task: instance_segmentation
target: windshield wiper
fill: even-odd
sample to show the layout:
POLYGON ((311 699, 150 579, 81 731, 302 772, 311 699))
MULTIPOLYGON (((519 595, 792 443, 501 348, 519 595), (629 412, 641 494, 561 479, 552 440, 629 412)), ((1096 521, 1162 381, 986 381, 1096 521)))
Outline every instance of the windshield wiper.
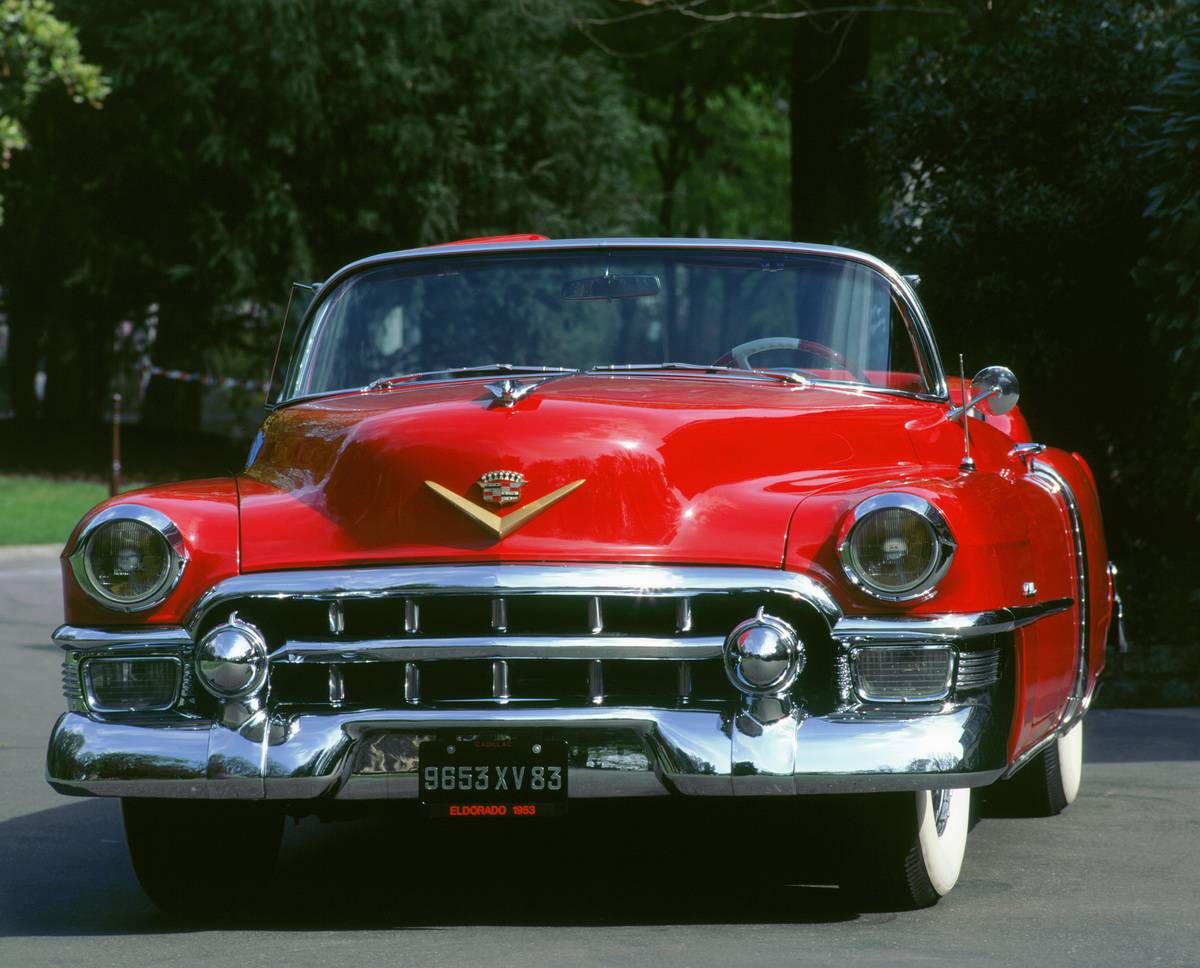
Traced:
POLYGON ((504 363, 493 363, 477 366, 400 374, 378 379, 360 388, 361 392, 368 392, 389 387, 396 384, 435 378, 448 378, 516 374, 573 374, 581 371, 571 368, 532 366, 504 363))
POLYGON ((594 367, 588 372, 636 372, 662 370, 678 370, 705 373, 722 374, 726 373, 736 375, 772 378, 786 383, 804 386, 810 385, 808 378, 795 371, 783 373, 770 370, 756 369, 747 369, 718 365, 707 365, 682 362, 665 362, 661 363, 607 365, 594 367))

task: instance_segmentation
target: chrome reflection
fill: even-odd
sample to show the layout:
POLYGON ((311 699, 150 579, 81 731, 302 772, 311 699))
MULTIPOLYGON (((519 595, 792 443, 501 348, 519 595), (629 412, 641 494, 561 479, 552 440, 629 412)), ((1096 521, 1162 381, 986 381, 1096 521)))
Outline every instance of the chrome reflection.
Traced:
MULTIPOLYGON (((193 607, 185 627, 194 634, 208 612, 236 599, 271 599, 288 597, 316 601, 466 595, 491 593, 498 597, 531 595, 617 596, 677 599, 708 593, 756 592, 781 595, 812 605, 831 627, 841 616, 841 610, 824 586, 805 575, 767 568, 639 565, 478 565, 339 568, 247 574, 226 579, 207 591, 193 607)), ((414 633, 419 629, 416 607, 406 617, 405 632, 414 633)), ((602 627, 602 615, 594 614, 592 628, 602 627)))
MULTIPOLYGON (((53 731, 47 762, 48 780, 63 793, 117 796, 177 796, 297 799, 339 796, 358 771, 399 781, 412 776, 413 750, 423 738, 452 732, 504 734, 518 729, 567 740, 574 748, 596 751, 577 765, 591 778, 571 795, 614 796, 631 784, 606 784, 604 776, 642 776, 646 782, 632 784, 644 793, 660 788, 686 795, 753 795, 917 789, 979 785, 995 779, 1005 767, 1008 722, 983 703, 886 716, 849 712, 813 717, 784 697, 756 697, 734 712, 717 709, 612 707, 364 710, 306 713, 269 719, 264 710, 251 711, 241 722, 189 722, 178 718, 145 725, 103 722, 77 713, 64 713, 53 731)), ((385 797, 416 797, 416 784, 396 782, 370 787, 385 797)))

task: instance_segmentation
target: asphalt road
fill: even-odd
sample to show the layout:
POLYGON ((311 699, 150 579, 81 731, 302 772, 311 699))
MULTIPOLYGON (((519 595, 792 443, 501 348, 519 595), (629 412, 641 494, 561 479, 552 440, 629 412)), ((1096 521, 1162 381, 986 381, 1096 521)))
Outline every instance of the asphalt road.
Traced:
MULTIPOLYGON (((234 965, 478 965, 500 966, 845 964, 860 965, 1200 965, 1200 709, 1094 711, 1087 720, 1086 765, 1082 797, 1063 816, 1048 820, 985 818, 973 829, 961 884, 934 909, 913 913, 859 913, 848 909, 834 888, 789 883, 788 870, 823 833, 798 821, 791 830, 752 823, 643 824, 635 820, 516 831, 509 827, 475 827, 454 843, 442 829, 384 818, 323 825, 311 820, 287 829, 279 871, 255 895, 214 897, 213 909, 245 916, 236 926, 180 927, 160 917, 139 891, 125 854, 116 802, 60 797, 43 782, 43 756, 47 734, 60 709, 59 656, 47 637, 60 616, 57 564, 50 555, 0 553, 0 966, 234 965)), ((238 863, 236 838, 214 838, 211 854, 196 863, 238 863)))

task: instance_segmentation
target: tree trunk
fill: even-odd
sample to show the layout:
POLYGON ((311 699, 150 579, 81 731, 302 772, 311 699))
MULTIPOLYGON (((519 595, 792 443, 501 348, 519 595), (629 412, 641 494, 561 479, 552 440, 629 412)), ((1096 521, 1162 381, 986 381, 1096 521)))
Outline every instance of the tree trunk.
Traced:
POLYGON ((55 308, 54 316, 47 330, 47 376, 43 408, 44 416, 51 421, 75 426, 103 420, 109 404, 113 333, 113 326, 105 318, 105 310, 89 299, 82 298, 77 300, 68 299, 55 308))
POLYGON ((866 15, 830 15, 796 20, 793 37, 791 103, 792 233, 795 240, 825 243, 835 240, 840 230, 868 214, 874 207, 873 192, 869 189, 867 167, 861 150, 847 145, 848 136, 863 123, 865 107, 860 89, 867 77, 869 47, 866 15))
MULTIPOLYGON (((141 410, 140 422, 145 426, 180 432, 194 432, 200 430, 204 388, 199 384, 166 379, 156 375, 148 382, 141 410)), ((202 361, 196 348, 195 334, 204 328, 192 319, 189 300, 165 300, 159 304, 156 335, 151 352, 153 362, 162 367, 196 372, 202 369, 202 361)))

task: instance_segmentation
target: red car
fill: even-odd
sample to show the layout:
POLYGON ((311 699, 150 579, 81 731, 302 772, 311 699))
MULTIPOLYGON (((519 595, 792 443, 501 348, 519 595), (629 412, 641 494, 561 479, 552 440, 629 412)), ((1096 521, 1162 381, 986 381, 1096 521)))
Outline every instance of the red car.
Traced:
POLYGON ((161 907, 184 909, 233 876, 227 866, 196 864, 219 835, 237 836, 240 868, 259 878, 278 852, 282 819, 368 801, 412 801, 428 816, 533 824, 584 798, 847 798, 839 877, 844 885, 890 906, 929 906, 957 882, 975 793, 1000 782, 1026 812, 1057 814, 1077 796, 1082 770, 1082 723, 1097 682, 1117 604, 1092 473, 1081 456, 1036 444, 1017 406, 1017 379, 1003 366, 983 369, 970 385, 946 372, 912 282, 860 251, 776 242, 642 239, 549 240, 520 235, 372 256, 294 293, 280 343, 267 418, 238 477, 157 486, 111 499, 84 517, 65 550, 64 686, 68 707, 49 740, 48 780, 62 794, 118 796, 139 881, 161 907))

